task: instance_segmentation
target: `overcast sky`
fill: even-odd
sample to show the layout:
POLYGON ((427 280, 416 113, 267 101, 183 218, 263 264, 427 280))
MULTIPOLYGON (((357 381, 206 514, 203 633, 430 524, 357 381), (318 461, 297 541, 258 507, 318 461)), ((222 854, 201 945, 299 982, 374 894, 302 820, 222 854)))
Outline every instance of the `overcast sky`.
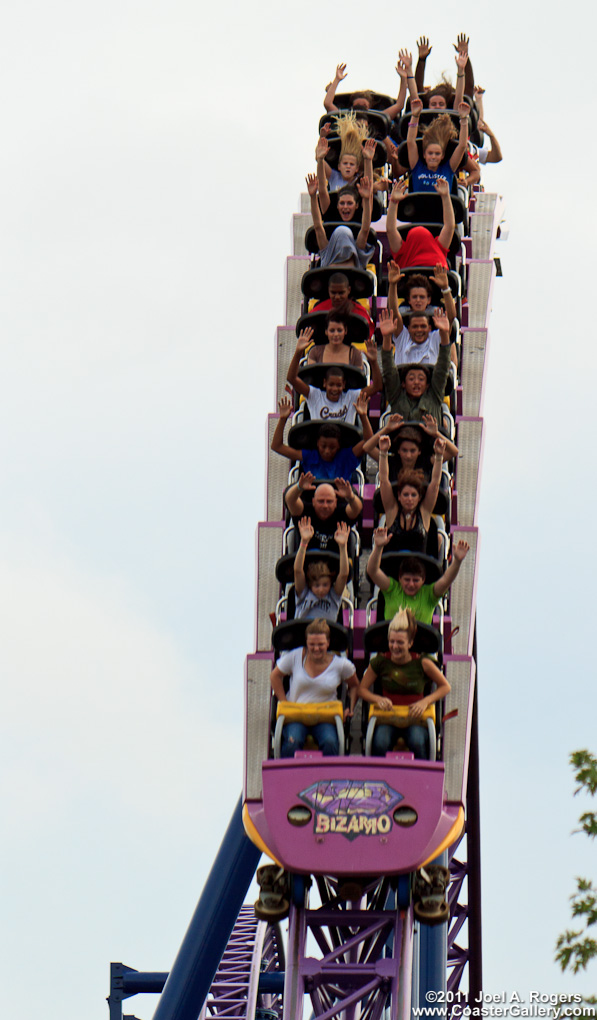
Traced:
MULTIPOLYGON (((275 409, 273 366, 275 329, 284 316, 284 260, 290 252, 290 221, 312 159, 324 88, 340 60, 348 64, 347 87, 397 92, 396 53, 425 31, 434 43, 427 81, 454 70, 451 41, 466 28, 477 80, 486 87, 486 117, 502 142, 505 162, 486 171, 485 185, 505 195, 511 238, 499 248, 505 276, 495 284, 486 411, 486 440, 480 520, 482 539, 478 612, 486 991, 595 991, 595 975, 564 980, 552 961, 555 938, 566 924, 574 874, 595 874, 594 848, 570 833, 583 806, 573 799, 567 756, 575 747, 595 745, 594 668, 590 642, 594 563, 592 241, 595 231, 592 48, 596 18, 579 5, 478 4, 449 17, 447 5, 371 10, 356 2, 199 6, 187 0, 24 3, 5 9, 2 30, 3 151, 0 208, 2 329, 0 579, 2 630, 2 917, 3 1015, 15 1020, 106 1019, 110 959, 144 970, 169 970, 241 788, 242 663, 254 646, 254 532, 263 515, 265 415, 275 409)), ((156 998, 128 1000, 125 1011, 150 1020, 156 998)))

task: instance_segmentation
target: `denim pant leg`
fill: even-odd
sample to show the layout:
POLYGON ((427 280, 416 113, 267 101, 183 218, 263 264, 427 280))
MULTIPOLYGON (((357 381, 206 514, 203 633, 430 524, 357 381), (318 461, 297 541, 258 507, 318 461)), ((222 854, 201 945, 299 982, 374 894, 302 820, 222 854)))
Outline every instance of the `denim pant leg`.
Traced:
POLYGON ((289 758, 294 756, 295 751, 303 749, 307 734, 307 728, 303 723, 297 722, 293 722, 284 724, 282 735, 281 758, 289 758))
POLYGON ((427 726, 413 725, 406 728, 402 733, 408 748, 414 755, 415 759, 420 759, 424 760, 429 759, 429 740, 427 726))
POLYGON ((337 756, 339 753, 339 744, 338 737, 335 725, 330 723, 319 723, 311 728, 311 732, 317 743, 319 750, 326 756, 337 756))
POLYGON ((398 738, 399 734, 396 728, 390 725, 377 723, 374 732, 372 746, 372 754, 375 756, 383 756, 392 749, 398 738))

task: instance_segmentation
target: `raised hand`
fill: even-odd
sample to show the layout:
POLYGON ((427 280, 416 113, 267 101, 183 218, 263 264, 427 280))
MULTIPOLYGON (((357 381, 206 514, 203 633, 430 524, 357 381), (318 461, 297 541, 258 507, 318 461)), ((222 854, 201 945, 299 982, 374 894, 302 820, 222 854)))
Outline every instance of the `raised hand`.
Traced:
POLYGON ((386 426, 384 427, 387 432, 394 431, 402 426, 404 419, 402 415, 398 413, 393 413, 390 417, 388 422, 386 426))
POLYGON ((406 80, 408 76, 408 68, 399 60, 396 65, 395 69, 397 73, 401 78, 401 79, 406 80))
POLYGON ((367 176, 363 176, 356 182, 357 189, 363 201, 371 195, 371 182, 367 176))
POLYGON ((441 196, 449 196, 450 192, 449 186, 446 179, 441 177, 435 181, 434 187, 437 193, 441 196))
POLYGON ((318 190, 318 185, 317 176, 313 174, 308 174, 305 178, 306 183, 309 196, 313 197, 317 194, 318 190))
POLYGON ((463 73, 468 62, 468 52, 457 52, 455 57, 455 61, 457 65, 457 69, 463 73))
POLYGON ((328 154, 329 150, 329 145, 326 137, 320 135, 316 147, 315 153, 315 157, 317 161, 325 159, 328 154))
POLYGON ((369 138, 362 144, 363 152, 365 159, 373 160, 375 155, 376 147, 376 142, 374 138, 369 138))
POLYGON ((336 491, 339 497, 347 501, 349 501, 354 493, 350 482, 341 478, 336 478, 334 481, 336 491))
POLYGON ((383 336, 393 335, 397 329, 397 320, 394 316, 393 312, 389 309, 382 309, 380 313, 380 317, 378 322, 378 326, 383 336))
POLYGON ((298 338, 297 337, 296 353, 304 354, 307 348, 312 341, 314 330, 312 327, 306 327, 300 331, 298 338))
POLYGON ((434 443, 434 452, 436 456, 443 458, 445 450, 445 439, 438 435, 434 443))
POLYGON ((300 474, 297 485, 300 491, 309 491, 315 489, 315 477, 310 471, 308 472, 300 474))
POLYGON ((460 33, 457 37, 457 41, 453 45, 455 50, 460 53, 464 53, 468 54, 469 38, 465 33, 460 33))
POLYGON ((434 268, 434 273, 429 279, 436 284, 439 288, 443 290, 447 289, 449 285, 447 271, 445 267, 440 263, 437 263, 434 268))
POLYGON ((320 138, 327 138, 331 131, 332 126, 330 122, 325 122, 322 126, 320 130, 320 138))
POLYGON ((417 39, 418 55, 420 60, 425 60, 431 51, 432 47, 429 42, 429 38, 422 35, 418 41, 417 39))
POLYGON ((379 442, 379 449, 380 453, 389 453, 391 445, 391 441, 389 435, 385 434, 380 437, 379 442))
POLYGON ((438 424, 434 416, 427 413, 423 413, 420 425, 426 433, 435 438, 439 433, 438 424))
POLYGON ((293 405, 288 395, 285 395, 281 397, 278 403, 278 407, 279 413, 281 418, 287 419, 293 412, 293 405))
POLYGON ((298 524, 301 540, 308 544, 313 536, 314 534, 314 529, 310 518, 305 516, 299 520, 298 524))
POLYGON ((436 329, 448 332, 450 331, 450 324, 446 312, 442 307, 438 307, 433 314, 433 321, 436 329))
POLYGON ((346 546, 350 532, 350 528, 346 522, 341 521, 338 524, 336 531, 334 535, 334 539, 339 546, 346 546))
POLYGON ((404 181, 396 181, 393 186, 392 191, 390 197, 390 201, 397 204, 408 192, 408 184, 404 181))
POLYGON ((453 550, 453 555, 460 563, 464 560, 468 553, 470 549, 470 545, 464 540, 460 540, 456 545, 453 550))
POLYGON ((469 104, 463 101, 463 102, 459 103, 458 110, 459 117, 461 120, 468 119, 470 112, 470 108, 469 104))
POLYGON ((347 75, 346 67, 346 63, 341 63, 337 65, 335 79, 338 82, 342 81, 347 75))
POLYGON ((400 49, 399 54, 399 62, 402 66, 406 68, 407 75, 412 75, 412 54, 405 49, 400 49))
POLYGON ((418 99, 412 101, 411 106, 411 115, 417 119, 419 117, 423 109, 423 105, 422 100, 418 99))
POLYGON ((388 283, 397 285, 402 277, 400 266, 393 260, 388 260, 388 283))
POLYGON ((369 402, 370 399, 367 393, 366 389, 362 389, 360 392, 358 397, 354 404, 356 411, 358 415, 366 415, 368 410, 369 402))
POLYGON ((379 527, 373 532, 373 537, 374 545, 382 548, 386 546, 390 541, 392 536, 387 534, 387 527, 379 527))
POLYGON ((474 87, 474 92, 475 96, 480 96, 484 95, 486 90, 482 87, 481 86, 476 84, 474 87))
POLYGON ((367 359, 370 363, 377 361, 377 356, 378 352, 377 348, 377 344, 374 338, 371 337, 366 340, 366 355, 367 359))

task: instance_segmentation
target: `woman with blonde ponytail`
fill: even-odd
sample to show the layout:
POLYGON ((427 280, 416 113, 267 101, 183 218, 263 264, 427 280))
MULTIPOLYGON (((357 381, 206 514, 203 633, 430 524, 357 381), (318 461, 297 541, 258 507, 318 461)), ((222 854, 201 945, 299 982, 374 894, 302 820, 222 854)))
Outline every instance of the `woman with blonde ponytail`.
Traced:
POLYGON ((363 700, 383 710, 391 710, 393 705, 409 705, 408 726, 398 729, 391 725, 377 724, 373 739, 373 755, 383 756, 392 749, 399 737, 403 738, 416 759, 427 759, 429 755, 429 741, 426 727, 422 722, 423 713, 428 706, 446 697, 450 689, 450 685, 435 663, 427 656, 413 657, 411 649, 416 633, 416 623, 414 615, 410 609, 400 609, 389 624, 388 633, 389 652, 374 656, 369 665, 359 686, 359 694, 363 700), (372 689, 376 680, 380 681, 382 693, 377 695, 372 689), (426 684, 434 684, 435 688, 429 695, 423 695, 426 684))

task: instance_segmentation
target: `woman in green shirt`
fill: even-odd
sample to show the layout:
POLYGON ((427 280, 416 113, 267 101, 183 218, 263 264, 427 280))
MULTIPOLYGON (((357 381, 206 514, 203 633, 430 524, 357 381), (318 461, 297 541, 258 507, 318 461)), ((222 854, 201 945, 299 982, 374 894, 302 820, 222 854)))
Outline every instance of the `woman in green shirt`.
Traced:
POLYGON ((373 755, 383 756, 392 749, 400 735, 416 759, 429 759, 429 747, 427 729, 421 722, 424 711, 430 705, 444 698, 450 690, 450 685, 435 663, 426 656, 413 658, 410 651, 416 632, 416 623, 414 615, 410 609, 401 609, 389 624, 388 635, 389 652, 376 655, 371 661, 360 684, 359 693, 363 700, 384 710, 389 710, 396 704, 409 705, 408 726, 399 730, 390 725, 378 724, 375 729, 373 740, 373 755), (371 689, 379 677, 383 694, 378 695, 371 689), (435 683, 435 691, 425 696, 423 692, 427 683, 435 683))

